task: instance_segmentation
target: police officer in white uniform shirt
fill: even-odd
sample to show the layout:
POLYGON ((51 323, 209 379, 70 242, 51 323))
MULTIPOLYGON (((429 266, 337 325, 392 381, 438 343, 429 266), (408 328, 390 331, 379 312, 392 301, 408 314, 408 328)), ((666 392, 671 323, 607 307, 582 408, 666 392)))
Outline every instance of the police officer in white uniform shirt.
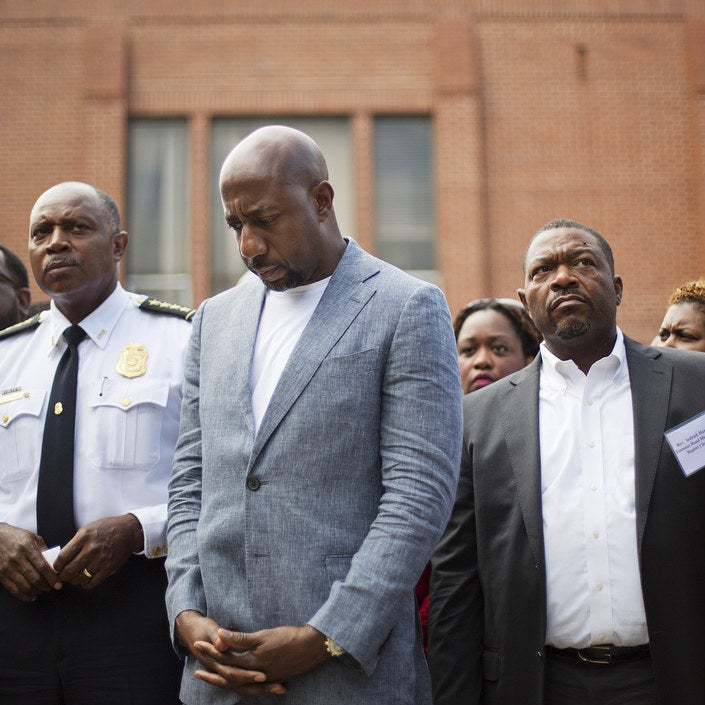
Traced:
MULTIPOLYGON (((164 605, 167 485, 178 429, 184 356, 192 310, 127 293, 119 284, 117 267, 127 248, 128 234, 121 230, 118 209, 110 196, 85 183, 71 182, 56 185, 41 195, 30 213, 29 258, 38 285, 52 300, 49 310, 3 331, 0 341, 0 702, 28 705, 161 705, 178 702, 180 664, 170 644, 164 605), (61 547, 49 546, 39 534, 38 485, 45 466, 73 452, 73 532, 61 547), (70 413, 53 400, 55 378, 68 345, 63 331, 78 324, 85 335, 77 344, 78 363, 73 451, 65 449, 64 438, 45 449, 51 416, 70 413)), ((53 512, 61 500, 59 491, 45 501, 53 512)))

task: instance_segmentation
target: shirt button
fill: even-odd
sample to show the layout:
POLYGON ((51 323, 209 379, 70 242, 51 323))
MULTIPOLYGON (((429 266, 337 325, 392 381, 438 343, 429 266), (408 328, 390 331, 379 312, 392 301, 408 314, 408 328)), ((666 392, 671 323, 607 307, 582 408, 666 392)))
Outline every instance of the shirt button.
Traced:
POLYGON ((606 637, 605 638, 605 634, 599 634, 598 637, 599 641, 604 641, 606 637))
POLYGON ((592 534, 593 538, 597 539, 599 536, 599 532, 596 530, 592 532, 592 534))
POLYGON ((587 444, 588 447, 593 448, 595 444, 594 443, 593 441, 588 441, 587 444))
POLYGON ((593 405, 593 401, 592 399, 588 399, 586 402, 588 406, 592 406, 593 405))
POLYGON ((255 476, 251 476, 247 478, 247 485, 248 489, 252 491, 256 491, 260 488, 261 484, 260 479, 255 476))
POLYGON ((123 397, 121 400, 121 405, 125 407, 129 406, 131 402, 131 399, 128 397, 123 397))
POLYGON ((596 590, 598 591, 602 591, 603 589, 603 585, 602 583, 598 583, 596 586, 596 590))
POLYGON ((593 483, 590 488, 592 491, 596 491, 598 488, 597 484, 595 484, 593 483))
POLYGON ((9 420, 9 416, 7 415, 3 415, 2 418, 2 423, 7 423, 9 420))

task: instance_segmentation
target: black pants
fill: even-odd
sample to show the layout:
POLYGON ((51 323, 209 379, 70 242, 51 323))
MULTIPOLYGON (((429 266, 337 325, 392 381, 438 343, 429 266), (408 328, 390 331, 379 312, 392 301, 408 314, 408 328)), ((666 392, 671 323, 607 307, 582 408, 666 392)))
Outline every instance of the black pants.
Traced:
POLYGON ((576 659, 553 653, 547 649, 546 660, 544 705, 658 705, 654 676, 649 652, 632 660, 615 662, 609 665, 587 664, 576 659))
POLYGON ((33 603, 21 603, 0 587, 0 705, 169 705, 178 703, 178 692, 182 666, 171 645, 164 602, 166 579, 163 560, 153 560, 133 555, 119 572, 93 591, 65 585, 61 590, 46 594, 33 603))

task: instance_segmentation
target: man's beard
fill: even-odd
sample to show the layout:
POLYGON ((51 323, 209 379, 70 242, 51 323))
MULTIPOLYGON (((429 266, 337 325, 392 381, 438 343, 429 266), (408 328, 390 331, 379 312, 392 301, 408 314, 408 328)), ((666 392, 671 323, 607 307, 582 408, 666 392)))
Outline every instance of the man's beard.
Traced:
POLYGON ((582 336, 588 333, 591 328, 591 319, 584 319, 586 320, 567 322, 562 324, 554 325, 554 330, 557 336, 564 340, 571 340, 582 336))
POLYGON ((285 267, 287 274, 284 276, 274 281, 268 282, 263 281, 264 284, 270 291, 281 292, 303 285, 305 281, 304 275, 297 271, 285 267))

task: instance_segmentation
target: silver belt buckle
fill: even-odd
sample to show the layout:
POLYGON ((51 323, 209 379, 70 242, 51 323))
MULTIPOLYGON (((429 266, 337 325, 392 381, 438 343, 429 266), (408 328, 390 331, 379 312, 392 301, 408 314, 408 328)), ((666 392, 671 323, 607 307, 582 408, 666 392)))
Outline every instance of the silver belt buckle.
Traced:
POLYGON ((587 648, 578 650, 578 656, 583 662, 596 664, 607 665, 611 664, 611 653, 609 645, 596 645, 587 648), (583 652, 596 651, 596 650, 602 652, 597 657, 584 655, 583 652))

